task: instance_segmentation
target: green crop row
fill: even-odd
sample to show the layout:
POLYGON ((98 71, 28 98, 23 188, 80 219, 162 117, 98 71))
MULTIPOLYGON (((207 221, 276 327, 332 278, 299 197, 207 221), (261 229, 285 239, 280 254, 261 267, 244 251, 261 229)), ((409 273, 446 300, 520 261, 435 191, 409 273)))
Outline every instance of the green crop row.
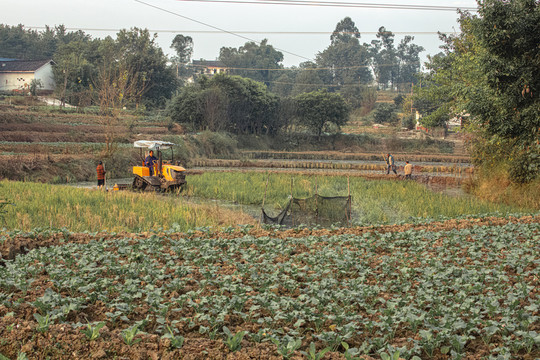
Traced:
MULTIPOLYGON (((293 238, 243 236, 231 239, 213 238, 192 238, 173 233, 140 238, 122 237, 85 243, 70 243, 75 234, 62 234, 64 245, 35 249, 0 266, 0 311, 35 322, 34 333, 46 333, 52 324, 70 324, 93 341, 100 342, 100 327, 121 330, 124 343, 130 346, 141 340, 139 332, 175 339, 180 348, 184 338, 222 339, 233 352, 241 346, 263 342, 275 343, 275 352, 287 358, 301 350, 312 352, 323 348, 349 356, 395 354, 407 360, 417 357, 424 359, 533 359, 540 356, 540 309, 538 249, 540 245, 540 223, 509 223, 497 226, 482 226, 433 232, 422 230, 354 235, 313 236, 293 238)), ((22 345, 33 333, 26 330, 20 338, 22 345)), ((0 338, 9 334, 5 327, 0 327, 0 338)), ((0 349, 13 350, 13 345, 0 344, 0 349)), ((161 349, 160 357, 176 349, 161 349)), ((4 241, 17 234, 4 234, 4 241)))

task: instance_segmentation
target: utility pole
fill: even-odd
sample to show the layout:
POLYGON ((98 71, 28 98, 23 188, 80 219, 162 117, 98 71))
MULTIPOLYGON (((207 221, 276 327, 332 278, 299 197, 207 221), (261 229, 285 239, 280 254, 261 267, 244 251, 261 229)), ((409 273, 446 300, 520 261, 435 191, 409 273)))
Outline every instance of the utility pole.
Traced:
POLYGON ((411 97, 410 95, 411 99, 411 116, 413 112, 413 84, 411 81, 411 97))

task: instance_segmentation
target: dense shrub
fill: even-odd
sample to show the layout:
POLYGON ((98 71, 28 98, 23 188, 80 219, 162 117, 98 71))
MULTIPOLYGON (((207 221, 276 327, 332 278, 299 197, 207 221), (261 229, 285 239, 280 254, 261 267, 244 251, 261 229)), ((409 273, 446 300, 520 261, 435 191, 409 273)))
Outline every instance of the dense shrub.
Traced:
POLYGON ((220 133, 207 131, 203 131, 197 138, 201 145, 204 150, 206 156, 221 155, 227 155, 236 152, 237 148, 237 141, 229 135, 225 133, 220 133))
POLYGON ((378 104, 374 112, 374 118, 375 122, 380 124, 385 123, 395 123, 397 119, 397 117, 395 113, 395 108, 392 104, 386 103, 382 103, 378 104))

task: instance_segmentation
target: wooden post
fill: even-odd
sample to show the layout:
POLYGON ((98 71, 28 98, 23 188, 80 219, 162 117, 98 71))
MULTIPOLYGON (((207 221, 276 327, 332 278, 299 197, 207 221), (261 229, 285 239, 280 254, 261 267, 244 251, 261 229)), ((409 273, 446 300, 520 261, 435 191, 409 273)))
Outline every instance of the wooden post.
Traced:
POLYGON ((104 184, 102 189, 100 190, 105 190, 105 191, 107 190, 106 185, 106 176, 107 178, 105 167, 105 163, 103 162, 104 178, 104 184))
POLYGON ((267 189, 269 181, 269 172, 267 175, 267 179, 265 187, 264 195, 261 208, 264 208, 265 200, 267 193, 267 189))
POLYGON ((269 181, 269 172, 267 175, 267 179, 266 183, 265 188, 263 199, 261 207, 261 218, 259 220, 259 225, 261 224, 261 220, 264 215, 263 214, 264 210, 264 206, 267 193, 267 189, 269 181))
POLYGON ((351 203, 350 186, 349 176, 347 176, 348 194, 348 208, 347 215, 348 225, 351 226, 351 218, 352 214, 351 203))
POLYGON ((291 184, 290 197, 291 205, 290 209, 291 213, 292 224, 294 227, 294 217, 292 209, 293 201, 293 177, 291 174, 291 184))
POLYGON ((319 222, 318 224, 319 221, 318 202, 318 177, 316 177, 315 201, 316 205, 316 210, 315 208, 316 214, 316 220, 318 226, 319 222))

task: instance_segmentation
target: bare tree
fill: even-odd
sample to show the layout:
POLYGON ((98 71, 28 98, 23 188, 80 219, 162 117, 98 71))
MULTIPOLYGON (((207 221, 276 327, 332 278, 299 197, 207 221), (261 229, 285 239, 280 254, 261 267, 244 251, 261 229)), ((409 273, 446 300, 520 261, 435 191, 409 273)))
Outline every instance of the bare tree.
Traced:
POLYGON ((133 66, 129 65, 125 60, 116 56, 115 52, 111 51, 108 55, 103 57, 103 61, 99 68, 97 78, 93 83, 94 96, 100 107, 100 113, 106 126, 105 135, 105 147, 104 151, 106 157, 110 156, 116 148, 117 135, 115 128, 120 125, 120 114, 127 105, 134 102, 137 103, 148 87, 146 74, 133 66))

